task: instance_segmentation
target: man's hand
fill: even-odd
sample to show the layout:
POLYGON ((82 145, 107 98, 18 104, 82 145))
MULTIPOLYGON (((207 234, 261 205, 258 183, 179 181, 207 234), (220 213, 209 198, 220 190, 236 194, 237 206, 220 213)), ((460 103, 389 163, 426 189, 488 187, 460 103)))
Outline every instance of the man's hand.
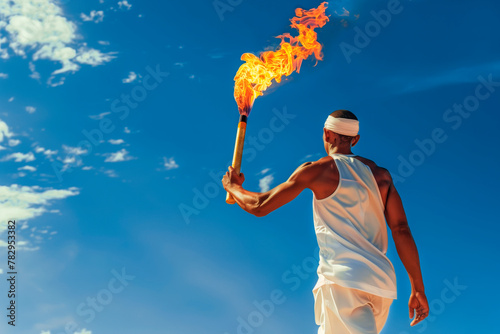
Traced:
POLYGON ((427 300, 425 293, 421 292, 412 292, 409 302, 409 314, 411 319, 416 315, 414 320, 412 321, 410 325, 413 326, 417 324, 423 320, 427 317, 429 312, 429 308, 427 300))
POLYGON ((233 167, 229 165, 228 170, 222 180, 223 185, 224 189, 228 190, 228 188, 232 186, 237 185, 241 186, 243 183, 245 179, 243 172, 239 174, 235 172, 233 167))

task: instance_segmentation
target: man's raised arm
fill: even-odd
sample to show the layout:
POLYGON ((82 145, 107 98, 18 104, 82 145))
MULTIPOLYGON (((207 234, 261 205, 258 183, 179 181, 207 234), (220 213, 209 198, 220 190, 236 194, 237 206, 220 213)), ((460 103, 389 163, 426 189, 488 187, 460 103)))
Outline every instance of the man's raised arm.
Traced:
POLYGON ((412 288, 409 304, 409 312, 410 318, 413 318, 416 310, 416 316, 410 325, 412 326, 423 320, 428 316, 429 308, 425 293, 424 285, 420 265, 418 251, 409 227, 401 199, 388 172, 386 173, 390 179, 390 186, 388 192, 385 210, 385 214, 388 225, 392 232, 393 237, 398 254, 405 268, 408 273, 412 288))
POLYGON ((302 191, 310 186, 310 183, 314 176, 315 169, 311 162, 300 165, 287 181, 264 193, 252 192, 244 189, 242 185, 244 178, 243 174, 237 175, 231 166, 222 180, 224 188, 232 195, 238 205, 246 211, 256 216, 261 217, 266 215, 291 201, 299 195, 302 191))

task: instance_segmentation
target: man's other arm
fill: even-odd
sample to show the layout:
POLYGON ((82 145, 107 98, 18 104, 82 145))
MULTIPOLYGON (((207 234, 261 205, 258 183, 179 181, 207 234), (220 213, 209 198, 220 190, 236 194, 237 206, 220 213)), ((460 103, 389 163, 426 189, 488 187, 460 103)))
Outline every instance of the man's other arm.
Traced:
POLYGON ((427 317, 429 308, 425 293, 418 252, 414 239, 411 233, 400 196, 395 187, 389 172, 385 172, 390 185, 388 190, 385 211, 385 215, 388 225, 392 232, 393 237, 398 254, 409 276, 412 288, 409 304, 409 309, 410 317, 412 319, 416 310, 416 317, 411 324, 413 326, 427 317))

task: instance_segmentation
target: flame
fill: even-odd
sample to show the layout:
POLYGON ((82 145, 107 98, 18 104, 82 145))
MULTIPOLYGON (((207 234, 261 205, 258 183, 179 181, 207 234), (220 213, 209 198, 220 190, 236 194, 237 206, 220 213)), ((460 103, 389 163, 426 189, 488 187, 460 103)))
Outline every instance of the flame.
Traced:
POLYGON ((242 54, 241 60, 246 62, 241 65, 236 74, 235 79, 235 83, 234 96, 237 103, 240 114, 245 115, 249 114, 256 98, 262 94, 272 83, 274 79, 279 84, 283 75, 288 76, 295 71, 299 74, 302 61, 314 54, 317 61, 322 60, 322 46, 317 40, 317 34, 314 29, 323 27, 329 20, 328 16, 325 13, 327 6, 327 2, 323 2, 319 7, 310 10, 306 10, 299 8, 295 10, 295 17, 290 20, 292 22, 291 27, 298 30, 299 36, 293 37, 288 33, 278 36, 281 40, 280 45, 276 51, 270 51, 262 52, 259 57, 249 53, 242 54))

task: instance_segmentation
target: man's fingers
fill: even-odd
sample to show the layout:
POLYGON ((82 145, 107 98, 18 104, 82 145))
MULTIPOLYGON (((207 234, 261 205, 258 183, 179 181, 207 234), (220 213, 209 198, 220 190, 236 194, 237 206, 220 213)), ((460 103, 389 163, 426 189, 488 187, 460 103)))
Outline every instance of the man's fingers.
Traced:
POLYGON ((428 311, 423 311, 425 312, 418 312, 415 318, 411 323, 410 325, 413 326, 419 323, 425 319, 428 315, 428 311))
POLYGON ((410 305, 409 310, 409 317, 411 320, 414 316, 414 310, 410 305))

